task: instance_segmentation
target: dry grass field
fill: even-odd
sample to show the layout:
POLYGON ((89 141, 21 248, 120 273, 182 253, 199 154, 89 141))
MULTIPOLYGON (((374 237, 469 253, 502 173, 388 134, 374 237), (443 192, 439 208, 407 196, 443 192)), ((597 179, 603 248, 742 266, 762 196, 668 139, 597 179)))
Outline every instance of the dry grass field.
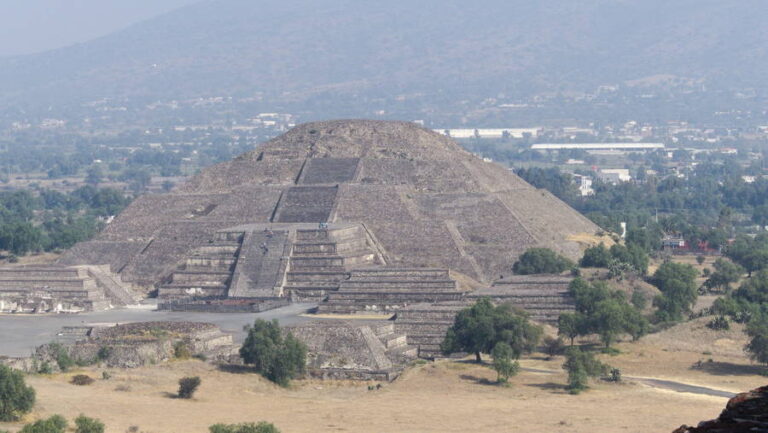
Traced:
POLYGON ((284 432, 517 432, 669 432, 681 424, 715 417, 723 407, 725 399, 664 391, 630 383, 621 385, 599 384, 588 392, 578 396, 568 395, 562 387, 566 377, 562 374, 521 373, 509 388, 483 384, 482 379, 492 380, 495 374, 486 368, 467 363, 447 362, 417 366, 395 382, 375 391, 368 391, 365 383, 299 381, 290 389, 281 389, 252 374, 226 373, 201 362, 189 361, 127 371, 115 371, 112 380, 99 380, 91 386, 78 387, 68 383, 69 375, 31 378, 30 382, 38 390, 38 402, 33 418, 61 412, 70 418, 82 413, 102 419, 108 425, 108 432, 121 433, 136 425, 143 432, 166 433, 206 432, 209 425, 219 422, 270 421, 284 432), (171 398, 179 377, 198 374, 203 380, 195 399, 188 401, 171 398))
MULTIPOLYGON (((307 380, 295 382, 289 390, 277 387, 254 374, 223 371, 199 361, 184 361, 131 370, 111 370, 111 380, 101 380, 101 369, 85 369, 87 373, 98 379, 92 386, 79 387, 67 383, 72 374, 30 377, 29 381, 38 391, 38 404, 30 419, 61 413, 71 418, 81 413, 102 419, 111 433, 124 433, 134 425, 142 432, 165 433, 206 432, 209 424, 268 420, 285 432, 513 432, 670 432, 681 424, 693 424, 716 417, 727 399, 653 388, 630 378, 621 384, 595 383, 588 392, 577 396, 569 395, 563 388, 567 376, 559 369, 563 358, 548 360, 540 353, 522 360, 523 367, 553 371, 549 373, 523 371, 513 379, 510 388, 491 385, 496 375, 489 368, 462 361, 445 361, 415 365, 396 381, 371 392, 365 383, 307 380), (201 376, 202 384, 194 399, 189 401, 172 398, 179 378, 192 375, 201 376)), ((768 379, 759 375, 761 368, 748 362, 741 350, 745 339, 738 327, 726 332, 710 331, 702 319, 675 327, 637 342, 617 345, 622 353, 616 356, 601 355, 604 361, 621 369, 625 377, 653 377, 735 392, 751 389, 766 383, 768 379), (699 360, 704 361, 702 369, 690 368, 699 360)), ((0 429, 18 430, 19 425, 0 425, 0 429)))

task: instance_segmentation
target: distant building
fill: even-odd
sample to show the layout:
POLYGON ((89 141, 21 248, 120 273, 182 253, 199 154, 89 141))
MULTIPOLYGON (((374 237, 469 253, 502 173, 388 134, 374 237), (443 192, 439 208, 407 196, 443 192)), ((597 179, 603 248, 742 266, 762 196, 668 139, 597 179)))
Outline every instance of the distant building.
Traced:
POLYGON ((451 137, 456 139, 477 138, 501 138, 507 135, 512 138, 523 138, 527 135, 534 137, 538 137, 540 133, 540 128, 484 128, 480 129, 468 128, 464 129, 435 129, 434 131, 451 137))
POLYGON ((633 180, 629 173, 629 169, 600 169, 598 172, 598 178, 605 182, 609 182, 614 184, 622 182, 627 182, 633 180))
POLYGON ((686 243, 683 237, 677 236, 665 236, 662 240, 662 248, 665 250, 673 250, 686 249, 686 243))
POLYGON ((576 174, 573 175, 574 181, 578 186, 579 191, 581 196, 590 196, 595 194, 594 190, 592 187, 593 181, 592 177, 576 174))
POLYGON ((542 150, 546 151, 559 150, 621 150, 628 151, 637 150, 635 151, 647 150, 664 149, 666 146, 662 143, 558 143, 546 143, 542 144, 535 144, 531 146, 531 150, 542 150))

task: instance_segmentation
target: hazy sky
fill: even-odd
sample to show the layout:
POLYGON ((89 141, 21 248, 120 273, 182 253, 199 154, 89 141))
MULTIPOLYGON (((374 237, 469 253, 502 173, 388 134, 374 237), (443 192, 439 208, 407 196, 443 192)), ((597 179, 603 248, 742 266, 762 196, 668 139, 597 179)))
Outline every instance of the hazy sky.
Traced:
POLYGON ((0 56, 32 53, 70 45, 95 38, 125 27, 131 24, 200 0, 0 0, 0 56))

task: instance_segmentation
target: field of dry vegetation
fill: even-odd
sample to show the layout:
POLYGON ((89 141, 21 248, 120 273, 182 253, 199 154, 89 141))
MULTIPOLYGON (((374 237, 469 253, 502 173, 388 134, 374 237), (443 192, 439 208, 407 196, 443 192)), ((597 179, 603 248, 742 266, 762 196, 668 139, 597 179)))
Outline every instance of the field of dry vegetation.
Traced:
MULTIPOLYGON (((183 433, 206 432, 209 425, 220 422, 270 421, 285 433, 302 432, 458 432, 474 431, 567 432, 669 432, 682 424, 694 424, 717 416, 727 399, 653 388, 630 378, 621 384, 595 383, 589 391, 575 397, 564 390, 566 377, 560 368, 562 357, 548 360, 542 355, 536 354, 521 361, 525 370, 512 379, 510 388, 491 385, 496 375, 489 368, 462 361, 445 361, 415 365, 396 381, 369 392, 367 383, 298 380, 288 389, 279 388, 255 374, 226 372, 199 361, 184 361, 131 370, 110 370, 112 379, 101 380, 102 369, 83 370, 98 380, 91 386, 74 386, 69 383, 70 376, 83 371, 53 376, 31 376, 28 381, 38 392, 38 404, 28 420, 58 413, 71 418, 81 413, 104 420, 110 433, 123 433, 130 430, 157 433, 183 433), (202 384, 193 400, 173 399, 178 379, 185 376, 201 376, 202 384), (528 368, 551 372, 532 372, 528 368)), ((766 382, 758 366, 751 365, 741 351, 745 339, 739 329, 718 333, 709 329, 699 320, 677 326, 636 343, 618 344, 622 354, 602 357, 604 361, 621 369, 625 377, 655 377, 735 392, 754 388, 766 382), (703 361, 703 368, 690 368, 699 360, 703 361)), ((0 425, 0 429, 16 430, 19 425, 0 425)))

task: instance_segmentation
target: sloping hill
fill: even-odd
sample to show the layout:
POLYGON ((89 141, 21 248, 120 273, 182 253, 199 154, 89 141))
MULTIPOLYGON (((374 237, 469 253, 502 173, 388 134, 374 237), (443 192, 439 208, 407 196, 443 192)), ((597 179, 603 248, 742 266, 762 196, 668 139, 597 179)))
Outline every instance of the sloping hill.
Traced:
POLYGON ((117 97, 181 98, 202 95, 251 95, 258 92, 276 100, 303 99, 315 92, 330 91, 367 97, 402 92, 442 93, 450 99, 481 90, 523 95, 545 90, 590 89, 599 84, 620 82, 661 74, 700 78, 741 87, 762 86, 761 72, 766 70, 768 31, 763 23, 768 14, 768 4, 761 0, 726 2, 714 0, 587 0, 576 2, 565 0, 480 0, 470 3, 454 0, 392 1, 354 0, 208 0, 176 11, 88 43, 37 55, 0 59, 0 101, 27 103, 117 97))

